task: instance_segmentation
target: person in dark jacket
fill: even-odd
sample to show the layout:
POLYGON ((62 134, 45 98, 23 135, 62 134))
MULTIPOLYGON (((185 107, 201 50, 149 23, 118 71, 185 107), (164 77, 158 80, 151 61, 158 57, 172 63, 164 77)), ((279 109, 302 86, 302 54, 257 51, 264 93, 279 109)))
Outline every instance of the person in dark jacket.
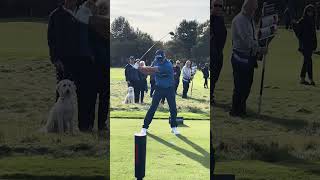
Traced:
POLYGON ((284 12, 284 14, 285 26, 287 30, 292 29, 292 21, 290 13, 289 8, 286 8, 284 12))
POLYGON ((203 77, 205 81, 204 82, 204 88, 208 88, 208 84, 209 72, 209 65, 207 62, 204 67, 202 69, 203 77))
POLYGON ((133 56, 131 56, 128 61, 128 63, 125 67, 125 78, 128 85, 128 87, 132 87, 134 88, 135 102, 135 103, 139 103, 139 83, 140 79, 138 70, 137 70, 133 67, 135 63, 135 60, 133 56))
POLYGON ((300 81, 301 84, 310 85, 315 85, 315 83, 313 79, 313 68, 312 57, 313 51, 315 51, 317 47, 316 27, 315 22, 315 15, 316 17, 315 9, 313 5, 309 5, 305 7, 303 16, 298 22, 294 24, 294 30, 299 40, 299 50, 302 54, 304 56, 304 60, 300 75, 301 80, 300 81), (307 73, 310 81, 311 82, 307 82, 305 79, 307 73))
MULTIPOLYGON (((108 36, 104 36, 93 29, 91 29, 91 44, 94 55, 95 61, 95 68, 96 76, 95 80, 96 86, 96 93, 95 91, 96 96, 94 97, 95 103, 98 95, 99 102, 98 113, 98 131, 109 130, 106 124, 109 107, 110 95, 109 87, 110 77, 110 72, 109 74, 110 66, 110 54, 109 41, 108 36)), ((105 18, 106 25, 104 27, 105 31, 109 32, 109 4, 105 1, 98 1, 97 7, 98 9, 98 14, 101 18, 105 18)), ((94 122, 90 122, 90 126, 93 127, 94 122)), ((94 117, 95 113, 95 108, 92 112, 94 117)))
POLYGON ((210 102, 214 103, 214 92, 216 85, 217 81, 218 81, 223 64, 223 50, 225 45, 227 34, 226 26, 225 26, 223 14, 223 1, 221 0, 213 0, 212 10, 211 25, 211 37, 214 39, 210 41, 211 43, 212 51, 210 52, 212 61, 210 64, 211 66, 210 68, 212 73, 212 77, 211 82, 212 86, 210 90, 211 92, 212 97, 212 101, 210 102))
POLYGON ((180 79, 181 71, 180 62, 181 61, 177 60, 175 66, 172 68, 174 68, 174 72, 175 86, 175 91, 177 95, 177 90, 180 83, 180 79))
POLYGON ((90 121, 92 121, 92 114, 91 112, 92 108, 95 104, 92 100, 95 93, 94 83, 92 83, 92 79, 94 79, 94 68, 92 56, 90 53, 88 41, 82 41, 86 38, 82 38, 80 31, 90 26, 82 23, 75 18, 75 12, 77 0, 65 0, 63 5, 60 6, 51 13, 49 17, 48 28, 48 34, 47 34, 49 50, 51 62, 55 65, 57 73, 57 80, 68 79, 73 80, 77 88, 78 112, 78 126, 80 131, 90 131, 90 121))

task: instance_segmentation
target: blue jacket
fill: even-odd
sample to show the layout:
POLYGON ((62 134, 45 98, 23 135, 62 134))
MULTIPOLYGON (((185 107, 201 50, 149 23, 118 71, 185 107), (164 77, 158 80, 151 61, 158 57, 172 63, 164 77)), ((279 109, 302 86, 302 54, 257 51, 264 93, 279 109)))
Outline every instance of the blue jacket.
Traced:
POLYGON ((155 80, 156 86, 162 88, 166 88, 173 87, 174 85, 174 75, 172 63, 170 62, 166 59, 165 58, 164 63, 162 63, 158 60, 156 59, 154 62, 154 66, 157 67, 158 67, 159 72, 155 73, 155 80))

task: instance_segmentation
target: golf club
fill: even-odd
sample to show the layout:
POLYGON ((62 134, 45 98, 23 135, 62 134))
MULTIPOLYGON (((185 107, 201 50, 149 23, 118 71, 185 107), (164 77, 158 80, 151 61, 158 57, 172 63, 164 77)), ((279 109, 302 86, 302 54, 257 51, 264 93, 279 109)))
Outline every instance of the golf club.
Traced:
POLYGON ((164 36, 159 40, 154 43, 141 57, 139 60, 141 60, 146 56, 148 52, 150 52, 151 49, 159 42, 165 38, 169 35, 173 36, 176 35, 172 32, 170 32, 164 36))

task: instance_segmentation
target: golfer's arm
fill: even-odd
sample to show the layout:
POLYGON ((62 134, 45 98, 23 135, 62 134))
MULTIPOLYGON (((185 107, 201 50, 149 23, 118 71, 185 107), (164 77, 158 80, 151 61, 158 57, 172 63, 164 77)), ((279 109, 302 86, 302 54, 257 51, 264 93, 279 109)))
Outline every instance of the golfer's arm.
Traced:
POLYGON ((144 67, 139 67, 138 70, 144 74, 149 75, 151 75, 157 72, 159 72, 159 71, 158 67, 154 67, 146 66, 144 67))

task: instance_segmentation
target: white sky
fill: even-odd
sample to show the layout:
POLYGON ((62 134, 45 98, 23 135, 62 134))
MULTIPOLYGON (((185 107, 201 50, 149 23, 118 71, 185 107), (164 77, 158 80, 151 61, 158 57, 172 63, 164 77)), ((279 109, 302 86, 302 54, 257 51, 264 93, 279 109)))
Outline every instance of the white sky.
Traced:
MULTIPOLYGON (((205 21, 210 19, 210 0, 143 0, 111 0, 110 4, 111 13, 110 11, 111 18, 111 22, 117 17, 122 16, 126 18, 129 22, 132 27, 136 29, 139 28, 140 30, 149 34, 155 39, 153 40, 158 40, 165 35, 171 31, 174 31, 179 24, 183 19, 192 20, 196 20, 201 23, 205 21)), ((163 41, 171 39, 169 37, 163 41)))

